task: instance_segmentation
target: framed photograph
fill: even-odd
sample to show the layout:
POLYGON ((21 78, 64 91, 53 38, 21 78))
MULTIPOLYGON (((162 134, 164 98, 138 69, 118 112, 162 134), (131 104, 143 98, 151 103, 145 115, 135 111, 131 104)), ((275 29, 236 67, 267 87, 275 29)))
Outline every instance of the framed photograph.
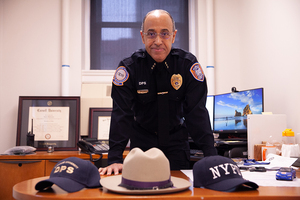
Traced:
POLYGON ((33 146, 39 150, 47 150, 49 146, 54 147, 54 150, 78 150, 77 145, 79 137, 80 104, 80 97, 68 97, 46 96, 20 96, 19 99, 18 118, 16 146, 33 146))
POLYGON ((112 108, 90 108, 89 115, 89 138, 91 138, 101 140, 108 140, 109 138, 110 123, 111 117, 112 108))

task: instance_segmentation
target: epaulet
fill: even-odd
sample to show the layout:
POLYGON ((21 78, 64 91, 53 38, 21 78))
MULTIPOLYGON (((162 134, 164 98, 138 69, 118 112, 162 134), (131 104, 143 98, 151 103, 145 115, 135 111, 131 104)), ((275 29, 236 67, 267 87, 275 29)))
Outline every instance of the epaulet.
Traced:
POLYGON ((176 48, 172 48, 171 53, 172 55, 176 55, 182 58, 182 59, 186 59, 191 61, 195 61, 196 57, 191 53, 182 49, 176 48))
POLYGON ((146 57, 145 52, 145 50, 144 49, 140 49, 136 51, 130 56, 131 57, 126 58, 123 60, 124 64, 129 65, 130 65, 135 62, 139 59, 141 58, 145 58, 146 57))

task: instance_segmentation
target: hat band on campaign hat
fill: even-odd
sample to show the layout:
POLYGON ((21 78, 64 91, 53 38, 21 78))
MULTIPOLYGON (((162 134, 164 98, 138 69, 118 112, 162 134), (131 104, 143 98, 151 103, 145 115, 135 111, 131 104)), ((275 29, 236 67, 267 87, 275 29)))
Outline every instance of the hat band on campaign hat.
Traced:
POLYGON ((173 187, 173 184, 169 177, 169 179, 168 180, 156 182, 147 182, 135 181, 127 179, 123 177, 122 178, 121 184, 119 184, 119 186, 124 187, 131 190, 147 190, 151 189, 154 190, 163 189, 171 187, 173 187))
POLYGON ((179 178, 171 176, 169 160, 167 158, 161 150, 157 148, 152 148, 146 151, 145 152, 138 148, 133 148, 128 154, 124 160, 123 165, 122 174, 106 177, 100 180, 100 182, 104 189, 114 192, 125 194, 158 194, 171 193, 181 191, 187 189, 191 186, 191 183, 183 178, 179 178))

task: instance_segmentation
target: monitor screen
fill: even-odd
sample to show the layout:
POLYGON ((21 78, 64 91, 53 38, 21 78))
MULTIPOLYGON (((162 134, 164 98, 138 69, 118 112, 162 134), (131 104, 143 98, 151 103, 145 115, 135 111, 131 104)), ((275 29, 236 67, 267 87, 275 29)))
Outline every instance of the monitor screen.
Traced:
POLYGON ((214 97, 213 95, 209 95, 208 97, 207 95, 206 107, 208 111, 210 121, 212 129, 213 131, 213 124, 214 108, 214 97))
POLYGON ((215 95, 214 104, 214 132, 219 134, 224 133, 230 134, 243 133, 247 133, 247 115, 252 114, 261 114, 263 111, 263 88, 257 88, 259 89, 254 89, 236 92, 217 95, 215 95))

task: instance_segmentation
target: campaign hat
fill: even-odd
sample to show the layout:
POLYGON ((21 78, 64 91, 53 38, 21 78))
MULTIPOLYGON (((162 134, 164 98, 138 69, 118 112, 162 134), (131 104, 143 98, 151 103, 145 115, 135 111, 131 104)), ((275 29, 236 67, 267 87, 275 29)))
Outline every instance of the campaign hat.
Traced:
POLYGON ((100 187, 100 175, 98 171, 97 167, 88 160, 84 160, 80 158, 74 157, 70 157, 60 161, 56 164, 52 170, 49 178, 41 181, 36 184, 35 187, 36 190, 43 190, 50 187, 54 184, 66 191, 70 193, 78 191, 84 188, 95 188, 100 187))
POLYGON ((171 176, 169 160, 167 158, 161 150, 157 148, 152 148, 144 152, 139 148, 133 148, 128 154, 124 160, 123 165, 122 174, 109 176, 101 179, 100 182, 104 190, 106 189, 113 192, 125 194, 154 194, 171 193, 181 191, 186 189, 190 187, 191 183, 185 179, 171 176))

